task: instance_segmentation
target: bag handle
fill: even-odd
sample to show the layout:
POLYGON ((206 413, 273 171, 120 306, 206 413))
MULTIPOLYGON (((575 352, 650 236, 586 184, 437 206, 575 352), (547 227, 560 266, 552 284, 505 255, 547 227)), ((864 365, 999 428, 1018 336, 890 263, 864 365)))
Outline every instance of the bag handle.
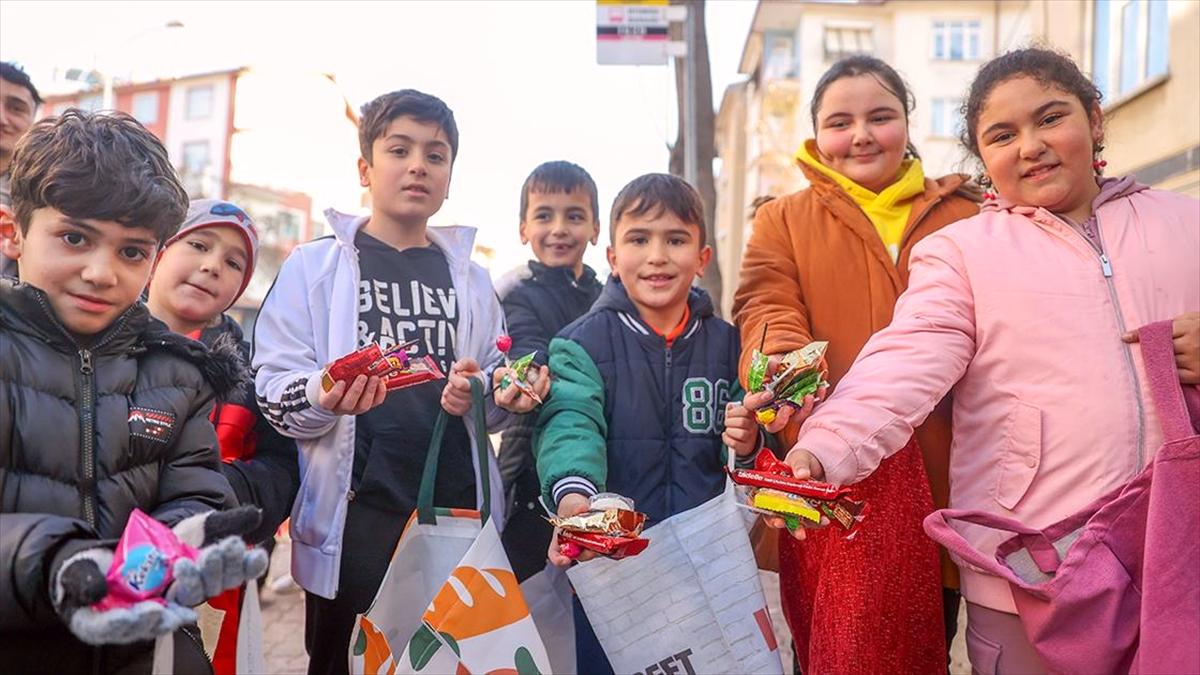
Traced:
POLYGON ((1172 335, 1172 321, 1166 320, 1145 325, 1138 330, 1139 341, 1149 387, 1166 443, 1197 435, 1191 423, 1176 365, 1172 335))
MULTIPOLYGON (((484 407, 483 385, 478 377, 469 377, 472 398, 471 409, 475 425, 476 458, 478 463, 478 478, 481 482, 482 494, 482 502, 479 506, 482 522, 486 522, 490 515, 491 486, 490 481, 488 440, 484 407)), ((449 415, 445 410, 440 409, 431 436, 421 480, 417 502, 418 523, 427 524, 437 524, 433 502, 438 460, 442 442, 449 415)))
POLYGON ((925 518, 923 525, 926 532, 932 539, 967 562, 1023 588, 1030 588, 1029 584, 1014 574, 1012 570, 995 559, 986 557, 966 540, 959 532, 950 526, 950 520, 958 520, 1020 535, 1022 544, 1028 551, 1040 570, 1047 574, 1055 573, 1060 563, 1058 553, 1049 539, 1043 532, 1026 526, 1015 520, 983 511, 971 510, 942 509, 934 512, 925 518))

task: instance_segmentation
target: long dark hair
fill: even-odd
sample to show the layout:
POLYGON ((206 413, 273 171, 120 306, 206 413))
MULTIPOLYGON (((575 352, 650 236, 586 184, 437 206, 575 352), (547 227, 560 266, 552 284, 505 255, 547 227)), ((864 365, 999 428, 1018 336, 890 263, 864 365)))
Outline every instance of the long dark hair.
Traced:
MULTIPOLYGON (((870 75, 887 91, 893 95, 902 103, 907 128, 909 116, 915 108, 915 98, 898 72, 885 62, 875 57, 864 55, 854 55, 842 59, 833 64, 822 76, 816 86, 810 105, 810 112, 814 133, 817 129, 817 116, 827 88, 836 81, 845 78, 863 75, 870 75)), ((907 144, 906 156, 919 159, 919 154, 910 139, 907 144)))

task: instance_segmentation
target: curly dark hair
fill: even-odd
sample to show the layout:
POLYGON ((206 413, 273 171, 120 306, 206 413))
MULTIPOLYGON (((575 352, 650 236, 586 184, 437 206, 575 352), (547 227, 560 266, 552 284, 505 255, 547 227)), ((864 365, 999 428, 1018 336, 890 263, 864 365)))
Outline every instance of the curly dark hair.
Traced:
POLYGON ((998 85, 1018 77, 1031 77, 1043 85, 1057 88, 1076 97, 1090 117, 1102 100, 1102 93, 1088 77, 1083 74, 1071 58, 1057 51, 1041 47, 1029 47, 1008 52, 991 60, 981 67, 970 88, 969 95, 961 110, 966 123, 959 141, 976 157, 980 157, 976 134, 979 118, 989 95, 998 85))
POLYGON ((395 119, 405 115, 422 122, 436 123, 446 135, 451 149, 450 163, 454 162, 458 155, 459 134, 453 111, 438 97, 413 89, 404 89, 381 95, 362 106, 359 127, 359 138, 361 155, 369 164, 373 162, 372 149, 374 141, 385 134, 389 125, 395 119))
MULTIPOLYGON (((817 116, 823 102, 824 95, 829 86, 840 79, 865 75, 870 75, 887 91, 893 95, 902 103, 906 126, 910 115, 915 108, 915 98, 898 72, 884 61, 868 55, 853 55, 835 62, 821 77, 818 81, 810 103, 810 115, 814 133, 817 131, 817 116)), ((907 155, 914 158, 919 158, 919 154, 910 139, 907 145, 907 155)))
POLYGON ((46 118, 34 124, 16 145, 11 166, 11 189, 14 214, 22 232, 27 232, 33 211, 47 206, 74 218, 115 221, 126 227, 151 229, 160 245, 176 233, 187 214, 188 197, 162 143, 131 116, 118 112, 91 113, 71 108, 58 117, 46 118))

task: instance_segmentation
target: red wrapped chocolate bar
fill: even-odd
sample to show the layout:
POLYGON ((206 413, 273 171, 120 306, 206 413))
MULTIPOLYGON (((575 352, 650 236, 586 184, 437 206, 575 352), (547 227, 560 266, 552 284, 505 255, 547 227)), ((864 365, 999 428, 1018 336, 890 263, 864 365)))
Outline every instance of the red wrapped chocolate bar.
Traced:
MULTIPOLYGON (((850 531, 863 516, 867 507, 863 502, 850 499, 852 489, 815 481, 795 478, 790 466, 778 459, 771 452, 760 452, 757 458, 755 470, 735 469, 729 472, 734 484, 752 487, 756 490, 771 490, 799 497, 818 511, 850 531)), ((785 515, 794 515, 797 511, 790 511, 785 515)))
POLYGON ((633 503, 626 498, 611 493, 601 493, 590 498, 591 510, 569 517, 548 519, 558 530, 558 539, 562 555, 575 560, 586 549, 613 559, 619 559, 636 555, 648 546, 649 540, 639 537, 647 519, 645 514, 633 510, 633 503))
POLYGON ((385 351, 377 343, 372 343, 335 361, 326 369, 321 382, 323 390, 327 392, 339 381, 351 382, 359 375, 382 377, 389 391, 415 385, 445 377, 433 359, 428 356, 413 359, 406 352, 416 341, 410 341, 393 347, 385 351))

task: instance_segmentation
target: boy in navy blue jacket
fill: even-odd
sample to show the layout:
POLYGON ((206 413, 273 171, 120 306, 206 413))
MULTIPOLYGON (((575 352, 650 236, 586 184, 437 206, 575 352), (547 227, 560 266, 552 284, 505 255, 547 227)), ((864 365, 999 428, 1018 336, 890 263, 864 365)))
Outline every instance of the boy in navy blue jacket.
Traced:
MULTIPOLYGON (((537 166, 522 185, 520 204, 520 235, 522 243, 530 245, 535 258, 504 276, 496 285, 513 345, 511 352, 515 358, 535 352, 534 363, 544 367, 548 362, 548 343, 561 329, 588 311, 601 293, 602 285, 593 269, 582 262, 588 244, 595 245, 599 236, 598 197, 595 182, 583 168, 566 161, 551 161, 537 166)), ((532 436, 537 414, 522 415, 504 434, 499 453, 500 471, 509 500, 508 519, 501 538, 514 571, 521 582, 544 568, 552 531, 538 502, 540 490, 532 453, 532 436)))
MULTIPOLYGON (((617 196, 611 214, 611 243, 607 254, 613 273, 592 310, 562 330, 550 344, 550 369, 555 379, 539 418, 534 448, 542 491, 563 517, 587 510, 589 496, 601 491, 615 492, 633 499, 652 524, 700 505, 723 491, 725 446, 736 453, 740 463, 752 463, 762 443, 752 412, 733 401, 742 399, 736 371, 740 347, 736 328, 714 316, 711 298, 691 285, 711 259, 711 249, 706 245, 703 208, 697 191, 677 177, 651 173, 631 181, 617 196)), ((576 640, 578 660, 593 672, 612 672, 576 600, 576 640)), ((547 555, 554 564, 568 565, 553 541, 547 555)))

